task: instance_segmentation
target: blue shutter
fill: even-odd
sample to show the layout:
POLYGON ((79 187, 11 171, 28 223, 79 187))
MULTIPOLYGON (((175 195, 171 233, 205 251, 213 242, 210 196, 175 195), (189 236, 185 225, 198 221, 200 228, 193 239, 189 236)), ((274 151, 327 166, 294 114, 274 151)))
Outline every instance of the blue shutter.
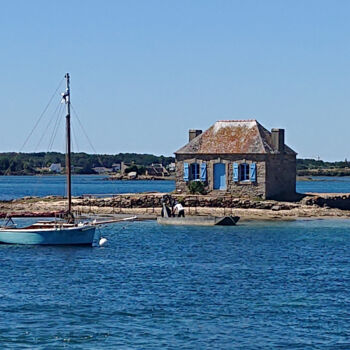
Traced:
POLYGON ((256 163, 252 163, 250 166, 250 181, 255 182, 256 180, 256 163))
POLYGON ((207 172, 206 163, 201 163, 201 170, 200 177, 201 181, 205 182, 207 178, 207 172))
POLYGON ((238 174, 239 176, 238 169, 238 165, 237 163, 233 163, 233 181, 238 182, 239 179, 238 174))
POLYGON ((188 181, 189 179, 189 165, 188 163, 184 163, 184 181, 188 181))

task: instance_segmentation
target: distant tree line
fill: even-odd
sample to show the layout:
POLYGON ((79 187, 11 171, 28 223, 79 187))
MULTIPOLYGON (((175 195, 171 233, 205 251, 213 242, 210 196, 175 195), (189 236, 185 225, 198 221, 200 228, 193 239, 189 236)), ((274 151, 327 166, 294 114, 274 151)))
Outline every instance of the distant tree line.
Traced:
MULTIPOLYGON (((94 167, 102 167, 111 168, 113 164, 123 162, 129 165, 128 171, 136 171, 141 174, 145 172, 145 167, 155 163, 159 163, 166 166, 175 161, 173 157, 157 156, 149 154, 125 153, 121 153, 113 155, 102 154, 72 153, 72 160, 73 172, 76 174, 95 174, 94 167)), ((31 175, 44 172, 52 163, 61 163, 63 168, 65 165, 65 154, 54 152, 24 153, 13 153, 0 153, 0 175, 31 175)), ((310 159, 297 159, 297 167, 298 175, 336 175, 341 176, 350 174, 350 163, 345 159, 344 161, 328 162, 320 160, 310 159)))
MULTIPOLYGON (((120 153, 115 155, 101 154, 72 153, 72 160, 73 172, 77 174, 92 174, 96 172, 92 168, 101 167, 111 168, 113 164, 123 162, 127 164, 134 164, 141 167, 145 167, 154 163, 160 163, 166 166, 175 161, 173 157, 157 156, 149 154, 125 153, 120 153)), ((0 175, 30 175, 40 173, 54 163, 61 163, 63 168, 65 165, 65 154, 54 152, 41 152, 39 153, 0 153, 0 175)))
POLYGON ((324 169, 337 168, 339 169, 346 168, 350 167, 350 163, 346 159, 343 161, 330 162, 326 162, 321 160, 309 159, 297 159, 297 170, 312 169, 324 169))
POLYGON ((330 162, 326 162, 321 160, 309 159, 297 159, 297 174, 300 176, 350 176, 350 163, 346 159, 343 161, 330 162))

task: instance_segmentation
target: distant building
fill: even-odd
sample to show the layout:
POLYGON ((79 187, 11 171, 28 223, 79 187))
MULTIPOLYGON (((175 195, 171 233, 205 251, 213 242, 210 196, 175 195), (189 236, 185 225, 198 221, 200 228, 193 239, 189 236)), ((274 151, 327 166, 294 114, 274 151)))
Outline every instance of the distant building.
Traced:
POLYGON ((111 172, 112 172, 112 168, 100 167, 95 167, 91 170, 94 170, 96 173, 101 174, 105 174, 111 172))
POLYGON ((120 168, 121 174, 125 174, 126 169, 130 167, 132 164, 133 166, 133 163, 129 164, 128 162, 128 164, 123 162, 121 162, 121 170, 120 168))
POLYGON ((49 170, 50 172, 61 173, 62 169, 61 163, 52 163, 49 168, 49 170))
POLYGON ((176 168, 176 166, 175 161, 174 163, 170 163, 167 167, 167 170, 170 172, 175 172, 176 168))
POLYGON ((161 164, 152 164, 151 166, 147 166, 146 169, 146 175, 151 176, 168 176, 169 174, 165 167, 161 164))
POLYGON ((118 163, 116 163, 112 164, 112 171, 116 172, 121 171, 122 165, 122 163, 120 162, 118 163))
POLYGON ((189 130, 189 142, 175 153, 176 165, 176 191, 181 192, 187 192, 189 181, 203 181, 207 192, 215 193, 229 193, 238 197, 286 199, 294 199, 296 190, 296 153, 284 143, 284 129, 274 129, 270 132, 255 120, 231 120, 217 122, 203 133, 199 130, 189 130))

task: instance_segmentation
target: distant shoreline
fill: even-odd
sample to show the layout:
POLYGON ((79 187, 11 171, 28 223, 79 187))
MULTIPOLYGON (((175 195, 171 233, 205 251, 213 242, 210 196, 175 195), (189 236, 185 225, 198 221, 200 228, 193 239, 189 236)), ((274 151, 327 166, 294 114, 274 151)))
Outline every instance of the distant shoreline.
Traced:
POLYGON ((332 177, 343 177, 350 176, 350 168, 336 168, 330 169, 323 168, 319 169, 313 169, 297 170, 297 177, 325 177, 323 176, 332 177))
POLYGON ((139 181, 153 181, 157 180, 162 181, 175 181, 175 175, 173 176, 160 176, 140 175, 136 176, 138 177, 133 178, 129 178, 127 174, 126 175, 122 175, 118 174, 116 175, 108 176, 106 179, 106 180, 111 181, 130 181, 134 180, 139 181))
MULTIPOLYGON (((134 178, 127 178, 129 177, 125 175, 123 176, 118 176, 107 174, 74 174, 73 172, 72 176, 84 176, 99 177, 104 181, 175 181, 175 176, 155 176, 139 175, 138 177, 134 178)), ((67 175, 63 173, 64 174, 16 174, 4 175, 0 175, 0 177, 32 177, 30 176, 37 177, 44 177, 42 176, 56 177, 60 176, 64 177, 67 175)))
MULTIPOLYGON (((129 181, 133 180, 135 181, 148 180, 152 181, 156 180, 165 181, 175 181, 175 176, 154 176, 140 175, 135 178, 130 178, 126 175, 122 176, 107 174, 93 174, 89 173, 83 174, 82 173, 76 174, 73 173, 72 176, 83 176, 100 177, 104 177, 103 181, 104 180, 109 181, 129 181)), ((328 173, 323 175, 316 174, 308 175, 297 175, 296 180, 299 181, 324 181, 318 178, 327 177, 350 177, 350 173, 345 175, 332 174, 328 173)), ((32 174, 10 174, 6 175, 4 174, 0 175, 0 177, 21 176, 29 177, 32 176, 38 177, 47 176, 53 177, 58 176, 67 176, 63 173, 59 174, 46 173, 48 174, 40 174, 34 173, 32 174)))

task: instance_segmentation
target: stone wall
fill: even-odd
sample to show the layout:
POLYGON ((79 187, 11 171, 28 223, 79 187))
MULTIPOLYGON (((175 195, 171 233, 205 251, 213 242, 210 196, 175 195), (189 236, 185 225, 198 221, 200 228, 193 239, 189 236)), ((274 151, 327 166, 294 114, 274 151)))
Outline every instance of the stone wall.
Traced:
MULTIPOLYGON (((245 198, 238 198, 230 194, 200 195, 178 194, 180 195, 172 195, 174 199, 183 203, 185 208, 234 208, 249 209, 284 210, 289 210, 306 206, 311 207, 334 208, 345 210, 350 210, 350 194, 322 194, 306 195, 297 202, 286 202, 270 200, 261 200, 245 198)), ((115 208, 115 213, 120 209, 146 208, 153 209, 162 207, 162 201, 163 193, 155 193, 153 194, 122 194, 109 198, 86 198, 74 199, 74 206, 110 207, 115 208)), ((6 207, 0 205, 0 210, 6 207)))
POLYGON ((244 155, 235 154, 227 155, 199 155, 197 156, 180 154, 182 155, 176 155, 176 193, 188 193, 188 184, 183 180, 184 172, 184 163, 200 163, 205 162, 207 165, 207 181, 205 184, 207 193, 216 192, 219 194, 225 192, 237 197, 247 198, 274 199, 295 199, 296 173, 296 159, 295 155, 276 154, 244 155), (245 181, 233 182, 233 163, 256 163, 257 169, 257 177, 255 182, 245 181), (214 163, 224 163, 226 167, 226 179, 227 187, 226 191, 214 190, 214 163))
MULTIPOLYGON (((187 195, 172 195, 172 197, 183 204, 185 208, 194 208, 198 207, 209 208, 243 208, 268 209, 272 209, 278 205, 278 209, 291 209, 299 206, 295 203, 270 201, 266 200, 254 200, 246 198, 240 198, 230 195, 187 195)), ((118 209, 149 208, 162 208, 162 198, 164 194, 156 193, 158 194, 123 194, 108 198, 93 198, 75 199, 74 206, 95 207, 110 207, 115 208, 115 212, 118 213, 118 209)))
POLYGON ((276 154, 271 154, 267 157, 266 168, 266 199, 289 200, 294 200, 296 193, 296 155, 276 154))
MULTIPOLYGON (((274 220, 278 218, 283 219, 302 217, 350 217, 350 193, 346 194, 320 194, 306 195, 298 202, 285 202, 269 200, 262 200, 239 198, 229 195, 172 195, 179 201, 183 202, 186 215, 208 215, 212 216, 235 215, 247 218, 265 219, 269 218, 274 220)), ((161 214, 161 210, 163 193, 145 193, 143 194, 123 194, 108 198, 73 198, 73 210, 78 213, 107 215, 111 214, 146 215, 156 216, 161 214)), ((4 218, 8 215, 15 216, 41 217, 48 216, 56 217, 57 213, 66 210, 66 200, 56 197, 48 198, 31 198, 8 201, 0 201, 0 217, 4 218)))
POLYGON ((237 155, 230 155, 226 156, 228 160, 227 183, 227 192, 236 197, 243 198, 253 198, 266 199, 266 160, 265 155, 247 155, 243 156, 237 155), (253 182, 249 181, 241 181, 235 182, 233 179, 233 163, 241 164, 243 163, 247 163, 250 165, 252 163, 256 163, 256 181, 253 182))
POLYGON ((206 190, 208 193, 217 192, 218 195, 226 192, 237 197, 256 198, 266 199, 265 191, 266 185, 266 155, 203 155, 194 158, 193 155, 180 155, 176 155, 176 193, 188 193, 188 184, 183 180, 184 172, 184 163, 186 162, 190 164, 196 162, 200 164, 204 161, 207 165, 207 173, 206 190), (233 182, 233 163, 249 163, 247 164, 256 163, 257 169, 257 177, 255 182, 245 181, 233 182), (214 190, 214 163, 224 163, 226 168, 226 181, 227 187, 226 191, 218 190, 214 190))
POLYGON ((332 194, 325 194, 313 195, 309 195, 303 198, 301 201, 302 204, 310 206, 315 206, 329 208, 334 208, 344 210, 350 210, 350 194, 343 194, 339 193, 335 194, 336 193, 332 194))

